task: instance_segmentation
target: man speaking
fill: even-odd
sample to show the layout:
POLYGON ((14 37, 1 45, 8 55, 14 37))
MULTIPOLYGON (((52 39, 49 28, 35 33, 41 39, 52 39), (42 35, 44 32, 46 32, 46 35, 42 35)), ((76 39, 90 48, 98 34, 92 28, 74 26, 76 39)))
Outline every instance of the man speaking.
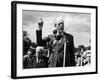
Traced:
POLYGON ((38 29, 36 31, 37 43, 40 47, 41 46, 47 47, 48 45, 49 52, 49 56, 50 54, 49 59, 49 67, 65 67, 74 66, 76 65, 75 61, 74 48, 73 36, 69 34, 64 31, 64 21, 61 17, 57 17, 59 18, 56 18, 54 23, 55 27, 55 31, 54 29, 53 34, 47 36, 46 38, 42 39, 42 34, 43 22, 41 18, 41 20, 38 24, 38 29))

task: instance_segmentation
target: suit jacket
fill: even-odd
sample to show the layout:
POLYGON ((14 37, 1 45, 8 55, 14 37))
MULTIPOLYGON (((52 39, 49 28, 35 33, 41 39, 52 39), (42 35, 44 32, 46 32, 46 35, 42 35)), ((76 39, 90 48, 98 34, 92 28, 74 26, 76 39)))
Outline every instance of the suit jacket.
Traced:
POLYGON ((64 32, 64 37, 63 37, 55 43, 54 44, 55 39, 56 39, 54 35, 48 35, 46 38, 42 39, 42 30, 36 30, 37 42, 38 45, 41 46, 45 46, 43 47, 49 46, 50 52, 49 63, 49 67, 62 67, 63 65, 64 51, 64 44, 66 41, 66 49, 65 62, 65 66, 75 66, 76 65, 75 61, 74 48, 73 36, 69 34, 64 32), (50 45, 47 45, 48 44, 50 45))
POLYGON ((44 68, 48 67, 48 58, 44 56, 43 56, 37 64, 36 56, 35 58, 34 56, 33 64, 33 68, 44 68))
POLYGON ((28 57, 25 58, 23 62, 23 67, 24 69, 35 68, 44 68, 48 67, 48 58, 44 56, 39 60, 39 61, 38 63, 35 56, 34 56, 30 59, 30 61, 28 57))

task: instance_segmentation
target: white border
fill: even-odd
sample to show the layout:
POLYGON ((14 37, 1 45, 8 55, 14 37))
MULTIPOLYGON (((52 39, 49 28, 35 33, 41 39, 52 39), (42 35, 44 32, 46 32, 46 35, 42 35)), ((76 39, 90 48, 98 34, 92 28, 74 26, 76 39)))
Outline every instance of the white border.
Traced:
POLYGON ((96 63, 96 51, 95 47, 96 48, 95 44, 96 40, 95 42, 95 36, 96 34, 95 33, 96 29, 95 24, 96 26, 95 20, 95 16, 96 18, 95 13, 96 13, 95 9, 88 8, 84 8, 68 7, 63 7, 55 6, 35 5, 18 4, 17 5, 17 75, 18 77, 23 76, 32 76, 43 75, 58 74, 62 74, 67 73, 65 74, 72 73, 78 73, 91 72, 95 72, 96 68, 95 64, 96 65, 95 61, 96 63), (90 66, 80 67, 68 67, 64 68, 66 67, 60 68, 50 68, 36 69, 37 68, 33 69, 27 69, 23 70, 22 67, 22 49, 23 51, 22 46, 22 12, 23 8, 25 10, 39 10, 43 11, 41 10, 46 11, 57 11, 68 12, 72 12, 91 13, 91 48, 92 46, 91 50, 92 48, 91 53, 92 51, 91 58, 92 56, 91 61, 92 59, 91 64, 90 66))

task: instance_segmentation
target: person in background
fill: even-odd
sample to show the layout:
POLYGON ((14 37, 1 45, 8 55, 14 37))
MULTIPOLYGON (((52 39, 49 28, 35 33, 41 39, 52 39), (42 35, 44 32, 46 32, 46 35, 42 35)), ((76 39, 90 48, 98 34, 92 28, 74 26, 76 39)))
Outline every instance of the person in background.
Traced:
POLYGON ((45 55, 45 52, 43 47, 39 46, 37 46, 36 51, 36 52, 33 62, 33 68, 44 68, 48 67, 48 59, 45 55))
POLYGON ((28 50, 27 54, 25 56, 24 54, 23 61, 23 68, 25 69, 29 68, 33 68, 33 61, 34 57, 33 59, 34 55, 33 55, 31 50, 28 50))

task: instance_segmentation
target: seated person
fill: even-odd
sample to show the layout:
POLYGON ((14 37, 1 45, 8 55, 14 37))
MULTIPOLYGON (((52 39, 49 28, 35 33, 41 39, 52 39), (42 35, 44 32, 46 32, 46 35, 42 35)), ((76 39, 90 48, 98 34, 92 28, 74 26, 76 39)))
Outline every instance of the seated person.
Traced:
POLYGON ((33 68, 43 68, 48 67, 48 58, 45 56, 43 55, 45 54, 44 49, 43 47, 39 47, 39 45, 36 49, 36 52, 33 63, 33 68))

